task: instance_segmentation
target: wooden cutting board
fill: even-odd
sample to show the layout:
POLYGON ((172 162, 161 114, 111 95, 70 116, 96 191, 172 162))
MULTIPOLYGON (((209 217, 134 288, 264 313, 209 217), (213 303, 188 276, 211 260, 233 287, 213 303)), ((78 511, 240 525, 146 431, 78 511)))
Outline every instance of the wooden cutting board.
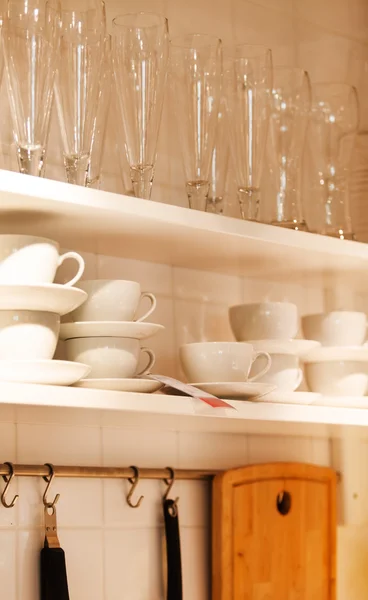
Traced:
POLYGON ((296 463, 277 463, 250 466, 225 472, 216 476, 213 483, 212 588, 212 600, 335 600, 336 522, 336 473, 328 468, 296 463))

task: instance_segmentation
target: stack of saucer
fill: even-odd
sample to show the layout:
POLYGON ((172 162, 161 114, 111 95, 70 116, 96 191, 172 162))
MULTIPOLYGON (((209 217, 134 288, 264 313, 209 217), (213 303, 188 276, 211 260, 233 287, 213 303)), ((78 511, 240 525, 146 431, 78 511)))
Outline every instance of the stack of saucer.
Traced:
MULTIPOLYGON (((311 335, 321 342, 322 347, 313 350, 307 357, 305 368, 306 381, 310 390, 329 396, 364 396, 368 389, 368 349, 364 344, 366 338, 367 318, 365 313, 350 311, 334 311, 328 313, 309 315, 302 318, 302 327, 305 335, 311 335)), ((328 403, 333 404, 333 399, 328 403)))
POLYGON ((140 346, 140 341, 151 337, 164 329, 163 325, 143 322, 156 308, 156 297, 150 293, 141 293, 140 283, 124 280, 92 280, 81 282, 80 286, 88 295, 88 300, 79 308, 68 315, 68 322, 61 325, 60 336, 65 342, 65 350, 67 358, 72 361, 80 361, 89 365, 91 370, 87 378, 78 382, 77 386, 118 391, 141 392, 147 393, 155 391, 160 388, 162 384, 142 376, 149 373, 155 362, 155 356, 151 349, 140 346), (133 321, 142 298, 149 298, 150 308, 139 320, 133 321), (140 354, 147 354, 149 359, 144 369, 137 371, 140 354))
MULTIPOLYGON (((262 302, 260 303, 246 304, 230 307, 229 312, 230 323, 235 337, 238 341, 246 341, 251 344, 256 351, 266 352, 271 356, 272 364, 268 372, 259 377, 259 383, 269 384, 282 393, 283 402, 306 402, 302 392, 294 393, 301 383, 303 376, 301 364, 312 350, 320 346, 320 342, 313 339, 295 339, 299 328, 299 321, 297 305, 286 302, 262 302)), ((251 371, 257 375, 262 365, 258 360, 251 371)), ((313 399, 309 396, 307 400, 309 404, 313 399)))
POLYGON ((87 375, 89 368, 86 364, 52 360, 58 340, 61 316, 75 309, 85 301, 87 293, 71 286, 79 280, 84 270, 84 262, 81 256, 73 251, 60 256, 58 243, 48 239, 24 235, 0 235, 0 381, 62 385, 70 385, 87 375), (74 278, 64 285, 53 284, 57 268, 66 259, 75 259, 79 266, 78 271, 74 278))

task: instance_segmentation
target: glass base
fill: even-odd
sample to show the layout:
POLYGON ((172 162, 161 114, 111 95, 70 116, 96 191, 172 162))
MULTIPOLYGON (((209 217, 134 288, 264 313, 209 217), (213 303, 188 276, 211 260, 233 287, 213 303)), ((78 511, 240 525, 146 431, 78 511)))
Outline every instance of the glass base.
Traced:
POLYGON ((66 172, 67 181, 69 183, 86 187, 89 167, 90 157, 90 153, 74 155, 64 155, 64 164, 66 172))
POLYGON ((216 214, 223 214, 224 212, 224 197, 220 196, 222 197, 208 197, 207 202, 206 208, 206 212, 216 214))
POLYGON ((86 182, 86 187, 94 189, 100 189, 101 181, 101 177, 99 176, 97 176, 92 179, 91 180, 88 176, 86 182))
POLYGON ((239 187, 237 193, 240 209, 242 219, 246 220, 255 221, 259 221, 260 196, 260 192, 259 188, 239 187))
POLYGON ((272 221, 271 224, 277 226, 298 231, 308 231, 308 229, 307 225, 305 221, 300 221, 300 222, 293 220, 291 221, 281 221, 283 222, 276 221, 272 221))
POLYGON ((17 148, 17 154, 19 169, 20 173, 27 174, 40 177, 43 177, 44 171, 45 149, 40 146, 29 146, 25 147, 19 146, 17 148))
POLYGON ((130 174, 133 187, 134 194, 135 196, 144 199, 150 199, 151 197, 152 187, 154 175, 154 169, 153 165, 139 165, 130 167, 130 174))
POLYGON ((321 234, 329 237, 333 237, 338 239, 356 241, 356 237, 354 233, 352 232, 345 232, 342 230, 337 231, 339 232, 329 232, 321 234))
POLYGON ((186 182, 186 189, 188 198, 189 206, 192 209, 203 211, 207 211, 207 204, 209 189, 209 182, 205 181, 195 181, 191 182, 186 182))

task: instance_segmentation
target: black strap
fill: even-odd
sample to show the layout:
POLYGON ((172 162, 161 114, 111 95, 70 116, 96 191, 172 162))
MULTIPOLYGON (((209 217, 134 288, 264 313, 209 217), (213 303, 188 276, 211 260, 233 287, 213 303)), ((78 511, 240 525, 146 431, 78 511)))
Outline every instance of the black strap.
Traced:
POLYGON ((69 600, 68 584, 64 551, 60 548, 48 548, 47 545, 41 550, 41 600, 69 600))
POLYGON ((181 560, 180 537, 179 528, 178 507, 174 500, 166 499, 163 504, 165 526, 166 542, 167 570, 167 600, 182 600, 182 575, 181 560))

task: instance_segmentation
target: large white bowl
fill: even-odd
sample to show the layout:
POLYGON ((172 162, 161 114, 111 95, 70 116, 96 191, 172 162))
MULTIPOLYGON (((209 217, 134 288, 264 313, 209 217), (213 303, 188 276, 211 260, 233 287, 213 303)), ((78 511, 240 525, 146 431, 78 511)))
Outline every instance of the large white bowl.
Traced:
POLYGON ((283 340, 294 338, 297 334, 298 330, 298 311, 296 305, 288 302, 263 302, 259 303, 238 305, 230 307, 229 312, 230 324, 235 337, 238 341, 261 340, 270 340, 274 339, 283 340))
POLYGON ((52 359, 55 352, 59 334, 60 326, 60 316, 54 313, 39 311, 15 310, 0 310, 0 360, 31 360, 52 359))
POLYGON ((310 362, 305 365, 305 374, 307 385, 311 391, 326 395, 337 396, 363 396, 367 393, 368 387, 368 361, 348 360, 337 360, 326 362, 310 362))
POLYGON ((366 314, 362 312, 350 311, 332 311, 332 312, 310 315, 302 317, 302 327, 304 335, 307 339, 312 339, 321 342, 322 346, 358 346, 363 344, 366 338, 367 320, 366 314))

